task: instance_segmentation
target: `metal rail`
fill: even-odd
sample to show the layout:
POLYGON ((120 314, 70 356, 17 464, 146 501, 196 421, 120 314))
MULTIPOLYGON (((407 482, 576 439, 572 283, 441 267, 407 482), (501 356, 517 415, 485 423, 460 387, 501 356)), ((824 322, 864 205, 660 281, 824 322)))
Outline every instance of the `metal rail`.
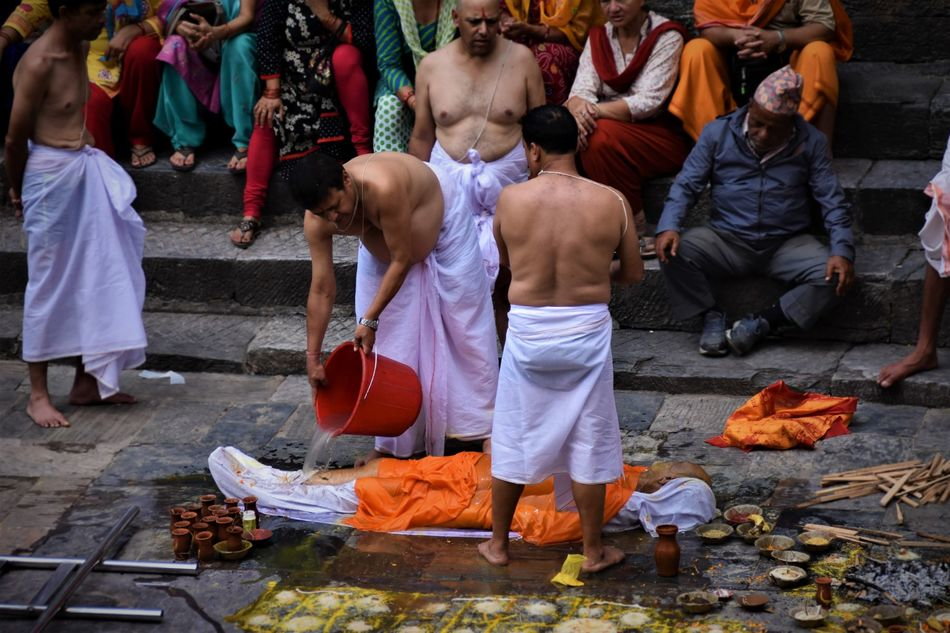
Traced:
MULTIPOLYGON (((92 571, 105 572, 142 573, 188 575, 198 575, 198 562, 133 561, 117 560, 104 560, 94 567, 92 571)), ((80 566, 86 560, 82 558, 68 558, 0 555, 0 568, 6 565, 12 568, 37 569, 54 569, 63 564, 80 566)))
MULTIPOLYGON (((80 606, 72 606, 61 609, 57 614, 61 617, 92 619, 100 619, 121 620, 135 622, 161 622, 163 615, 163 609, 104 607, 80 606)), ((28 605, 0 603, 0 615, 18 617, 29 617, 37 612, 44 612, 48 610, 45 604, 32 608, 28 605)))

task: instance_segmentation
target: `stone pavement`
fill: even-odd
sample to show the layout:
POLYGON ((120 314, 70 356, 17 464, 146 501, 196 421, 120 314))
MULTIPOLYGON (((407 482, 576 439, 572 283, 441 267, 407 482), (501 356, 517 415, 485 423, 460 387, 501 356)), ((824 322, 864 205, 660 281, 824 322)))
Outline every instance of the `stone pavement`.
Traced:
MULTIPOLYGON (((474 539, 416 537, 357 533, 346 527, 317 525, 266 517, 265 524, 275 530, 275 543, 239 563, 216 562, 205 567, 198 577, 92 574, 72 603, 164 608, 166 620, 160 625, 58 621, 50 631, 157 631, 384 630, 445 631, 651 630, 656 631, 793 631, 787 609, 808 602, 814 585, 785 593, 769 585, 765 576, 771 565, 738 539, 717 547, 703 547, 692 533, 679 536, 683 552, 680 577, 660 580, 653 574, 652 539, 639 531, 608 537, 629 554, 626 562, 577 589, 559 589, 548 582, 567 553, 579 551, 576 545, 540 548, 515 543, 509 568, 493 569, 476 559, 474 539), (774 606, 771 612, 747 615, 730 602, 711 616, 683 616, 672 609, 674 597, 687 587, 767 591, 774 606), (236 622, 224 619, 246 608, 236 622), (296 587, 321 594, 300 594, 296 587)), ((233 445, 269 464, 290 469, 300 465, 314 424, 303 377, 189 373, 184 386, 140 379, 134 371, 123 375, 123 386, 141 399, 137 406, 66 409, 73 427, 46 431, 31 425, 23 412, 27 391, 24 365, 0 361, 0 508, 0 551, 52 556, 84 556, 130 504, 142 509, 113 558, 171 561, 166 509, 213 489, 205 458, 218 445, 233 445)), ((799 523, 814 522, 946 533, 947 506, 932 505, 907 510, 907 526, 896 528, 892 510, 881 509, 875 496, 793 511, 788 508, 812 495, 822 473, 913 458, 929 458, 936 450, 950 456, 950 409, 861 402, 849 435, 823 441, 813 450, 743 452, 711 447, 702 440, 719 433, 727 416, 750 395, 680 395, 643 391, 618 391, 625 458, 629 463, 648 463, 658 459, 685 459, 703 463, 712 476, 720 509, 737 502, 758 502, 778 524, 778 533, 794 534, 799 523)), ((6 601, 28 602, 48 575, 32 571, 16 571, 0 576, 0 595, 6 601)), ((346 437, 334 444, 334 464, 346 465, 371 445, 366 438, 346 437)), ((58 401, 63 401, 72 375, 66 367, 51 368, 51 384, 58 401)), ((846 565, 828 563, 855 559, 846 548, 825 563, 826 572, 841 579, 846 565)), ((836 617, 852 617, 848 604, 867 605, 839 590, 836 617)), ((27 621, 0 621, 3 631, 28 631, 27 621)), ((925 563, 940 562, 941 550, 921 550, 925 563)), ((887 557, 889 552, 875 549, 873 558, 887 557)))

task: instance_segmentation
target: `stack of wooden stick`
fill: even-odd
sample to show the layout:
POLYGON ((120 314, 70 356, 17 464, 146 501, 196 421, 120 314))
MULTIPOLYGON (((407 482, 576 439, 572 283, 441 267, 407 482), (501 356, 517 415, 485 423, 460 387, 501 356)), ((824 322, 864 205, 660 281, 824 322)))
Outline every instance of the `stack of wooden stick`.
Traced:
POLYGON ((814 498, 795 507, 802 508, 838 500, 861 497, 882 492, 880 505, 885 507, 895 501, 898 523, 903 523, 902 504, 915 508, 928 503, 944 503, 950 500, 950 461, 936 453, 929 461, 912 460, 834 473, 823 476, 821 480, 822 489, 817 492, 814 498))
POLYGON ((840 540, 866 545, 894 545, 902 547, 916 547, 942 549, 950 549, 950 537, 922 532, 916 532, 917 536, 924 540, 910 540, 900 533, 857 527, 815 524, 804 524, 801 529, 808 531, 817 531, 829 534, 840 540))

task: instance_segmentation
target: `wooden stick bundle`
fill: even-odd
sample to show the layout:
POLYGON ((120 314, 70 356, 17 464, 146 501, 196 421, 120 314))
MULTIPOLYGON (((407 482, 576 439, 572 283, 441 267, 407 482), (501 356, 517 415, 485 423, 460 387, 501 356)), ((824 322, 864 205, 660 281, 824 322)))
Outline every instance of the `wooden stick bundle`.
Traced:
POLYGON ((882 507, 886 507, 893 502, 897 502, 898 520, 903 523, 903 503, 906 507, 917 508, 928 503, 945 503, 950 500, 950 460, 937 453, 927 461, 911 460, 827 474, 821 477, 821 489, 815 493, 815 497, 796 506, 798 508, 804 508, 833 501, 862 497, 880 492, 884 493, 879 502, 882 507))

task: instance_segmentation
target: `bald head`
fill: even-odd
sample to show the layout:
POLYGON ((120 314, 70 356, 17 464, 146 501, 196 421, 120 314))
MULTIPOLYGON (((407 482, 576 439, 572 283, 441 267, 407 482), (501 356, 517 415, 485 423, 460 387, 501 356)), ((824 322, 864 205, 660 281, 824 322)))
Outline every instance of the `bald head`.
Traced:
POLYGON ((679 478, 694 478, 702 481, 711 487, 712 483, 711 479, 704 469, 698 465, 690 462, 656 462, 649 467, 647 471, 641 473, 637 483, 637 491, 645 493, 655 492, 668 482, 679 478))
POLYGON ((468 54, 474 57, 489 57, 496 48, 500 33, 501 10, 498 0, 459 0, 458 6, 453 12, 454 21, 459 30, 461 44, 468 54))

